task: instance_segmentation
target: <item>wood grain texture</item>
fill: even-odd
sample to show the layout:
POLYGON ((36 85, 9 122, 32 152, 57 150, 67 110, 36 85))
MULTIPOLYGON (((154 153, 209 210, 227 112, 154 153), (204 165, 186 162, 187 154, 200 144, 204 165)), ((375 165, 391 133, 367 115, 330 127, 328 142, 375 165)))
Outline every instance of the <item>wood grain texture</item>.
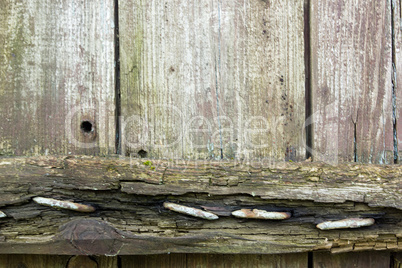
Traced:
POLYGON ((73 257, 66 255, 62 256, 52 255, 30 255, 29 253, 24 255, 0 255, 0 267, 11 268, 78 268, 117 268, 117 257, 95 256, 91 257, 85 256, 73 256, 73 257))
POLYGON ((390 261, 391 257, 389 252, 360 252, 358 253, 346 253, 342 254, 320 253, 313 253, 313 267, 322 268, 379 268, 386 268, 390 267, 390 261))
POLYGON ((335 167, 318 163, 282 163, 267 169, 225 162, 190 161, 184 164, 177 164, 167 161, 88 157, 54 157, 8 158, 0 159, 0 208, 8 217, 0 219, 0 254, 13 253, 85 255, 118 255, 180 253, 271 254, 307 252, 314 250, 330 250, 334 252, 373 250, 401 250, 402 231, 401 226, 401 181, 402 167, 395 165, 390 166, 346 164, 335 167), (31 199, 36 196, 42 196, 92 205, 97 210, 90 214, 67 210, 59 210, 37 204, 31 199), (234 218, 230 213, 241 208, 289 212, 293 217, 283 221, 270 221, 234 218), (375 219, 375 225, 366 228, 322 231, 315 227, 320 222, 360 217, 375 219), (164 208, 165 201, 205 210, 219 215, 219 220, 209 221, 177 213, 164 208))
POLYGON ((355 135, 356 137, 356 161, 367 163, 393 163, 392 89, 391 76, 392 67, 391 22, 391 1, 371 1, 357 0, 327 1, 312 0, 310 8, 311 52, 313 115, 311 120, 314 125, 314 153, 315 159, 334 163, 355 160, 355 135), (355 131, 354 122, 356 123, 356 136, 355 131))
POLYGON ((151 268, 155 267, 166 268, 186 268, 187 266, 186 257, 187 259, 187 254, 166 254, 164 255, 147 255, 125 256, 121 257, 122 268, 151 268))
POLYGON ((62 256, 40 255, 0 255, 0 267, 15 268, 41 268, 45 267, 60 268, 66 268, 66 264, 67 264, 70 257, 68 256, 62 256))
POLYGON ((198 254, 187 254, 187 268, 202 268, 206 267, 211 268, 223 268, 227 267, 238 268, 271 268, 282 267, 303 268, 307 268, 307 253, 301 254, 293 254, 271 255, 234 255, 230 254, 226 255, 198 254))
POLYGON ((91 267, 98 268, 118 268, 118 257, 116 256, 111 257, 109 256, 88 256, 81 255, 77 256, 74 256, 70 258, 66 267, 67 268, 93 268, 91 267))
POLYGON ((0 56, 1 60, 0 73, 0 155, 73 154, 77 153, 100 154, 113 153, 115 136, 114 103, 114 6, 113 0, 71 2, 67 1, 37 0, 27 3, 16 0, 5 0, 1 2, 0 19, 0 56), (86 133, 80 130, 81 121, 92 122, 94 131, 86 133))
POLYGON ((264 158, 276 161, 305 159, 305 150, 302 145, 304 114, 304 82, 303 1, 251 1, 247 0, 227 1, 212 0, 203 2, 191 1, 140 1, 127 0, 119 2, 119 15, 121 54, 121 85, 122 133, 123 155, 136 154, 141 150, 147 151, 149 157, 166 158, 216 159, 221 157, 221 149, 224 158, 264 158))
POLYGON ((394 89, 394 101, 393 105, 395 105, 394 110, 395 108, 396 137, 394 137, 396 140, 398 153, 399 163, 402 159, 402 1, 392 1, 393 23, 392 28, 393 26, 393 71, 392 78, 394 89))
POLYGON ((402 268, 402 253, 394 253, 392 254, 392 258, 391 262, 393 264, 389 267, 394 268, 402 268))
POLYGON ((246 255, 222 254, 180 254, 158 255, 126 256, 122 256, 122 268, 135 267, 142 268, 160 267, 183 268, 222 268, 226 267, 241 268, 269 268, 282 267, 303 268, 307 268, 307 253, 303 253, 301 254, 264 255, 256 255, 250 254, 246 255))

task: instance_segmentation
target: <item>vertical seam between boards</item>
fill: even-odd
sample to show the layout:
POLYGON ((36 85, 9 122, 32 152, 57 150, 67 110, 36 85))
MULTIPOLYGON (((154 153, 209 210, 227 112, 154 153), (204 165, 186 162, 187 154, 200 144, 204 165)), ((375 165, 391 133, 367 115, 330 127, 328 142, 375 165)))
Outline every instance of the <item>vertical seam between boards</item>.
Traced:
POLYGON ((119 28, 119 8, 118 1, 120 0, 115 0, 114 5, 114 24, 115 28, 114 35, 115 62, 115 122, 116 126, 115 131, 115 153, 120 155, 121 151, 121 131, 120 126, 121 106, 121 102, 120 79, 120 51, 119 28))
MULTIPOLYGON (((310 20, 310 0, 305 0, 304 3, 304 44, 305 50, 304 54, 305 70, 305 119, 307 123, 312 115, 312 96, 311 73, 311 43, 310 20)), ((302 131, 305 131, 306 157, 307 159, 312 157, 311 151, 313 146, 312 142, 313 140, 312 125, 310 124, 302 131)))

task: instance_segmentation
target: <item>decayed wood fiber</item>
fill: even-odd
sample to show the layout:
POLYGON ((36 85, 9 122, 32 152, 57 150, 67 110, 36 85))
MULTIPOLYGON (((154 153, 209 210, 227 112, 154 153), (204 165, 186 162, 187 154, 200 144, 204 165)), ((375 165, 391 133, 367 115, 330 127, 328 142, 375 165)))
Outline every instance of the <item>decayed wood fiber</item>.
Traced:
POLYGON ((336 252, 367 250, 401 250, 402 225, 401 180, 402 169, 399 165, 388 166, 345 164, 336 167, 318 163, 278 163, 263 167, 253 164, 230 162, 162 161, 138 159, 82 157, 64 157, 0 158, 0 210, 8 216, 0 219, 0 253, 93 254, 106 255, 145 254, 175 252, 200 253, 212 252, 221 253, 285 253, 318 250, 329 250, 336 252), (340 220, 348 218, 371 218, 375 220, 374 226, 355 229, 331 230, 319 230, 316 225, 323 222, 340 220), (235 218, 231 213, 241 209, 255 209, 291 213, 291 218, 282 221, 235 218), (97 210, 91 213, 57 209, 37 204, 31 199, 38 196, 93 206, 97 210), (165 201, 207 211, 218 215, 219 219, 211 221, 177 213, 163 207, 165 201))

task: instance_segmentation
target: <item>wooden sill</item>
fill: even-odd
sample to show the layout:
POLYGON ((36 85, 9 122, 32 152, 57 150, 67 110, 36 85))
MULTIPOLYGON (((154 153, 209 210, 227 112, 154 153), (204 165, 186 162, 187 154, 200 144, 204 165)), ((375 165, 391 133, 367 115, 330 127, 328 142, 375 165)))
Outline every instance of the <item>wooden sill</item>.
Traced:
POLYGON ((16 254, 121 255, 175 253, 230 253, 257 254, 290 253, 326 250, 337 252, 372 250, 402 250, 402 178, 402 167, 398 165, 389 166, 352 164, 333 166, 315 162, 287 163, 277 163, 262 167, 250 163, 230 161, 175 161, 110 157, 66 156, 0 158, 0 209, 6 216, 0 219, 0 254, 16 254), (372 226, 350 229, 321 230, 316 227, 318 223, 355 218, 372 219, 376 222, 372 226), (241 209, 253 209, 289 213, 291 217, 285 220, 266 220, 234 217, 231 213, 241 209), (36 196, 81 204, 94 208, 94 212, 83 212, 44 206, 33 201, 36 196), (217 215, 219 219, 207 220, 174 212, 164 207, 165 202, 183 205, 193 209, 200 209, 217 215))

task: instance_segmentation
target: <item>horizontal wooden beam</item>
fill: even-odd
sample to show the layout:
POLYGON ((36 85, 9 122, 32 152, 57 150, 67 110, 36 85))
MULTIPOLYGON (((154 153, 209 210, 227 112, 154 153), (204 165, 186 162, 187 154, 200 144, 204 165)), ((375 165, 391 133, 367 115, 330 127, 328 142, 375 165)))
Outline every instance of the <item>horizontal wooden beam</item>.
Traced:
POLYGON ((0 158, 0 211, 4 213, 0 221, 0 253, 122 255, 168 253, 285 253, 324 250, 339 252, 370 250, 402 250, 402 212, 401 185, 402 165, 388 166, 351 164, 332 166, 322 163, 267 163, 261 162, 160 160, 78 156, 58 157, 45 156, 26 158, 0 158), (262 219, 273 216, 284 220, 262 219), (331 228, 350 227, 346 229, 325 230, 331 228))

